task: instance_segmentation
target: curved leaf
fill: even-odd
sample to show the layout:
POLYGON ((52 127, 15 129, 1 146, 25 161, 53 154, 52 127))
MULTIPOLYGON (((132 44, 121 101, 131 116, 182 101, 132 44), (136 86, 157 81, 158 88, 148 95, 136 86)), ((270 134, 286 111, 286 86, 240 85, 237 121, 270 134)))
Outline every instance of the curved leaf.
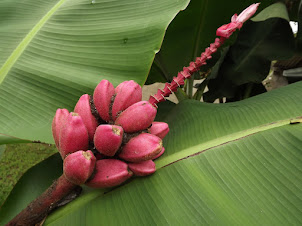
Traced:
POLYGON ((52 118, 57 108, 67 108, 71 111, 79 97, 85 93, 92 94, 93 90, 100 80, 107 79, 116 85, 125 80, 135 79, 141 86, 146 79, 155 54, 159 50, 166 28, 175 15, 188 4, 188 0, 145 1, 141 0, 106 1, 100 0, 89 1, 85 0, 56 0, 52 1, 32 0, 20 1, 0 1, 0 27, 1 31, 0 42, 1 53, 0 58, 0 91, 0 133, 28 140, 39 140, 53 144, 50 128, 52 118))
MULTIPOLYGON (((302 122, 302 101, 301 97, 302 81, 289 86, 238 102, 223 104, 209 104, 191 100, 183 101, 174 107, 166 118, 170 128, 170 133, 164 140, 166 152, 156 163, 158 170, 154 175, 143 178, 136 178, 124 185, 110 191, 98 190, 87 191, 80 197, 71 203, 55 212, 47 218, 45 225, 116 225, 121 224, 134 225, 155 224, 159 225, 194 224, 245 225, 249 224, 256 225, 271 224, 275 225, 290 224, 301 224, 302 198, 302 122)), ((10 214, 2 211, 2 216, 10 214)), ((24 190, 24 194, 30 191, 24 190)))

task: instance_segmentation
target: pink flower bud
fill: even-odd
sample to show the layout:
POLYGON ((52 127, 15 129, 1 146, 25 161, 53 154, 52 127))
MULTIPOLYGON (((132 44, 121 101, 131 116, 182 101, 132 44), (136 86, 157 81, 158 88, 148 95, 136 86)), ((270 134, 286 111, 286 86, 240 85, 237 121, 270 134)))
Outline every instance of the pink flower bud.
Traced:
POLYGON ((234 18, 236 21, 243 23, 246 22, 249 18, 253 16, 257 10, 260 3, 255 3, 251 5, 239 14, 238 17, 234 18))
POLYGON ((59 150, 61 155, 63 159, 65 158, 67 154, 75 152, 79 150, 86 150, 88 149, 89 141, 88 132, 82 119, 77 113, 72 113, 68 114, 70 115, 66 118, 65 124, 62 127, 60 133, 59 146, 59 150))
POLYGON ((116 96, 113 104, 112 111, 112 117, 114 121, 119 113, 127 108, 133 104, 138 102, 141 101, 142 97, 142 89, 140 85, 135 82, 136 81, 130 80, 132 81, 125 81, 120 84, 115 88, 115 92, 116 96))
POLYGON ((93 154, 90 150, 86 151, 78 151, 73 153, 69 155, 64 159, 63 168, 64 176, 71 182, 78 185, 84 184, 87 180, 92 174, 95 167, 96 159, 93 154))
POLYGON ((132 162, 139 162, 143 161, 150 160, 156 156, 158 154, 159 154, 162 149, 162 140, 158 137, 154 135, 147 133, 142 133, 135 137, 130 139, 128 143, 124 146, 120 154, 119 153, 119 157, 127 161, 132 162))
POLYGON ((130 171, 128 171, 128 165, 124 162, 120 160, 114 159, 101 159, 103 160, 98 160, 96 163, 96 172, 93 178, 85 184, 91 187, 98 188, 104 188, 111 187, 119 185, 128 179, 134 174, 130 171))
POLYGON ((163 122, 152 122, 152 126, 149 129, 149 131, 150 133, 159 137, 162 139, 166 136, 169 131, 169 128, 167 123, 163 122))
POLYGON ((132 171, 134 175, 139 176, 146 176, 152 174, 156 171, 156 167, 154 162, 151 160, 146 160, 148 161, 144 161, 136 163, 129 163, 128 165, 130 170, 132 171))
POLYGON ((146 101, 141 101, 134 104, 129 107, 119 115, 114 124, 122 126, 125 132, 130 133, 140 131, 146 129, 150 126, 154 119, 156 115, 157 111, 157 109, 148 102, 146 101))
POLYGON ((223 25, 217 29, 216 34, 218 36, 224 37, 225 38, 229 38, 236 29, 240 29, 242 27, 243 23, 247 21, 250 17, 254 15, 260 3, 256 3, 251 5, 243 11, 237 16, 237 14, 233 15, 231 19, 231 23, 223 25))
POLYGON ((221 37, 228 38, 232 35, 235 30, 241 28, 242 26, 242 24, 235 21, 236 22, 232 22, 228 24, 223 25, 217 29, 216 34, 216 35, 221 37))
POLYGON ((163 146, 162 149, 159 154, 158 154, 154 157, 151 159, 154 160, 158 158, 164 154, 165 150, 165 149, 163 146))
POLYGON ((75 107, 74 112, 78 113, 81 117, 88 131, 90 141, 93 141, 94 134, 98 123, 95 117, 92 115, 90 105, 90 96, 87 94, 85 94, 81 96, 75 107))
POLYGON ((53 137, 55 141, 57 148, 59 148, 59 136, 61 128, 69 114, 69 111, 66 109, 57 109, 56 113, 52 122, 52 131, 53 137))
POLYGON ((123 128, 119 126, 111 125, 104 125, 104 124, 97 127, 94 138, 94 144, 97 150, 101 153, 107 156, 114 156, 116 152, 119 148, 122 142, 123 136, 123 128))
POLYGON ((95 107, 99 114, 102 119, 108 122, 108 121, 112 120, 110 119, 109 110, 111 102, 111 99, 115 92, 114 86, 107 80, 102 80, 97 86, 94 91, 93 98, 95 107))

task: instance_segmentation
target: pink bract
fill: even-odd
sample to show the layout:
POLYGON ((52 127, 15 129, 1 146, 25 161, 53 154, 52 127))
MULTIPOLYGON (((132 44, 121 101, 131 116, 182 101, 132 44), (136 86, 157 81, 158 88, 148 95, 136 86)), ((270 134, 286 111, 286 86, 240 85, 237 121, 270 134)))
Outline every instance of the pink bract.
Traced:
POLYGON ((239 23, 243 23, 246 22, 249 18, 253 16, 257 10, 259 5, 261 4, 259 3, 255 3, 251 5, 243 11, 237 16, 236 21, 241 22, 239 23))

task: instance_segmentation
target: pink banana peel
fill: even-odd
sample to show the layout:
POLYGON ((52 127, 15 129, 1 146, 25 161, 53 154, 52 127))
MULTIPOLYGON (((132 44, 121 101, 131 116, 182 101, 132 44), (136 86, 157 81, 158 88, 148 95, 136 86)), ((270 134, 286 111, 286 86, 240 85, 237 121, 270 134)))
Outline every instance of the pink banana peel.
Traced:
POLYGON ((148 161, 144 161, 136 163, 130 163, 128 164, 129 168, 133 173, 136 176, 146 176, 152 174, 156 171, 156 167, 154 162, 151 160, 146 160, 148 161))
POLYGON ((87 186, 95 188, 105 188, 117 186, 124 182, 132 176, 133 174, 132 172, 128 170, 128 164, 120 160, 114 159, 101 159, 103 160, 98 160, 96 163, 95 175, 94 176, 91 180, 86 183, 87 186))
POLYGON ((154 135, 155 135, 162 139, 167 135, 169 131, 169 127, 167 123, 163 122, 152 122, 152 126, 149 128, 149 132, 154 135))
POLYGON ((52 123, 52 132, 57 148, 59 148, 59 136, 62 126, 65 122, 65 121, 69 114, 69 111, 66 109, 57 109, 57 110, 52 123))
POLYGON ((118 114, 126 109, 130 106, 142 100, 142 87, 132 80, 129 81, 125 81, 118 85, 115 89, 115 99, 113 103, 112 110, 112 117, 115 121, 118 115, 118 114))
POLYGON ((60 133, 59 146, 59 150, 62 157, 64 159, 68 153, 69 154, 75 152, 79 150, 87 150, 89 145, 89 141, 88 132, 84 123, 81 117, 76 113, 71 112, 67 118, 66 117, 65 123, 62 127, 60 133))
POLYGON ((125 132, 130 133, 136 132, 147 129, 152 123, 153 122, 157 112, 157 109, 151 105, 151 104, 146 101, 141 101, 134 104, 129 107, 119 115, 120 116, 116 119, 115 124, 116 125, 122 126, 125 132))
POLYGON ((96 159, 92 152, 90 150, 86 151, 78 151, 73 153, 69 155, 64 159, 63 168, 64 175, 68 180, 74 184, 79 185, 84 184, 89 178, 92 174, 95 167, 96 159))
POLYGON ((123 137, 123 128, 119 126, 102 124, 104 125, 99 125, 96 130, 94 138, 94 144, 97 150, 102 154, 106 156, 114 156, 121 145, 123 137))
POLYGON ((97 86, 94 91, 93 98, 94 103, 95 107, 99 114, 102 119, 107 122, 111 121, 109 110, 111 102, 111 99, 115 93, 115 90, 113 85, 107 80, 102 80, 97 86))
POLYGON ((157 155, 152 158, 152 160, 154 160, 158 158, 164 154, 165 150, 165 149, 163 146, 162 149, 157 155))
POLYGON ((137 136, 131 139, 130 140, 123 148, 119 156, 122 159, 129 162, 139 162, 143 161, 150 160, 162 151, 162 140, 158 137, 154 135, 146 133, 142 133, 137 136))
POLYGON ((74 112, 79 114, 81 117, 88 131, 90 141, 93 141, 94 134, 98 123, 95 117, 92 115, 89 100, 90 102, 90 96, 87 94, 85 94, 81 96, 74 109, 74 112))

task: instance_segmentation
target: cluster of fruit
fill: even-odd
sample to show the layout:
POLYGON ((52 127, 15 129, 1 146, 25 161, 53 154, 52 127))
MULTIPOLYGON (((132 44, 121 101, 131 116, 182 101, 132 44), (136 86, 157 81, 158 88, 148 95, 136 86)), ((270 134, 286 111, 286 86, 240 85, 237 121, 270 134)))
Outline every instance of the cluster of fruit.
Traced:
POLYGON ((153 160, 157 158, 163 154, 165 150, 162 145, 162 140, 169 131, 168 124, 163 122, 154 122, 157 111, 156 107, 146 101, 142 101, 142 89, 137 83, 131 80, 123 82, 115 88, 108 80, 102 80, 95 89, 92 97, 87 94, 82 95, 74 108, 74 112, 70 112, 66 109, 58 109, 52 123, 52 130, 54 139, 57 147, 64 161, 63 166, 64 177, 71 182, 78 185, 85 184, 90 187, 101 188, 116 186, 124 182, 133 175, 144 176, 154 173, 156 169, 153 160))

